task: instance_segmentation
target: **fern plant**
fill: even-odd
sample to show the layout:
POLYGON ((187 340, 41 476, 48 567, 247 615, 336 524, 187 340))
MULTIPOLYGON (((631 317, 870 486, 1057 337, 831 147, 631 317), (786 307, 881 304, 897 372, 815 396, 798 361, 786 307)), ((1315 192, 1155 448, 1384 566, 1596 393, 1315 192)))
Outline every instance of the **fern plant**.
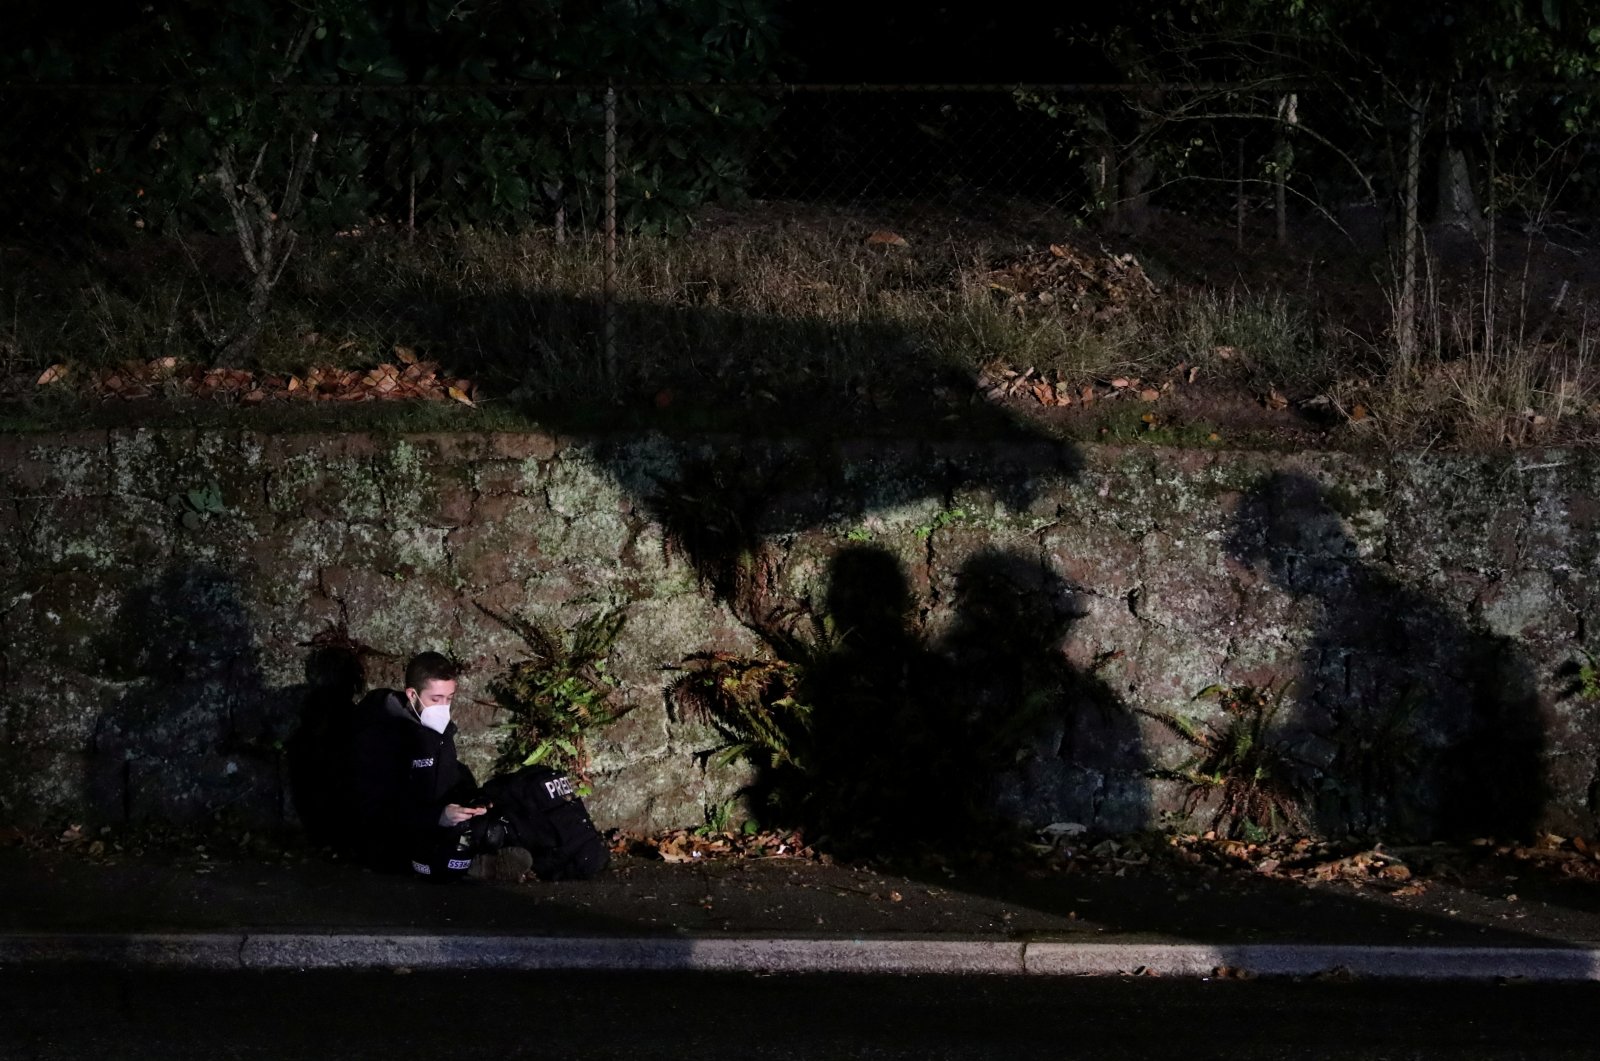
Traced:
POLYGON ((804 773, 812 769, 813 715, 811 707, 796 698, 802 678, 802 667, 796 663, 742 656, 721 652, 706 652, 688 657, 684 663, 686 672, 669 687, 668 698, 680 720, 710 724, 727 741, 712 754, 712 764, 723 767, 740 758, 777 770, 787 767, 804 773))
POLYGON ((1156 772, 1159 776, 1188 783, 1182 807, 1185 816, 1194 814, 1202 804, 1215 800, 1210 828, 1227 837, 1255 841, 1290 830, 1305 830, 1301 783, 1294 759, 1273 732, 1288 684, 1276 690, 1213 685, 1196 694, 1195 700, 1214 699, 1226 714, 1226 722, 1220 726, 1180 715, 1150 714, 1192 745, 1196 753, 1176 768, 1156 772))
POLYGON ((479 605, 480 609, 518 634, 531 652, 489 683, 488 689, 496 704, 508 713, 511 722, 501 743, 497 769, 503 770, 544 763, 564 769, 584 783, 588 760, 586 736, 591 731, 615 721, 624 712, 615 705, 616 678, 609 673, 606 659, 626 621, 623 612, 603 610, 576 623, 565 638, 530 619, 496 613, 479 605))

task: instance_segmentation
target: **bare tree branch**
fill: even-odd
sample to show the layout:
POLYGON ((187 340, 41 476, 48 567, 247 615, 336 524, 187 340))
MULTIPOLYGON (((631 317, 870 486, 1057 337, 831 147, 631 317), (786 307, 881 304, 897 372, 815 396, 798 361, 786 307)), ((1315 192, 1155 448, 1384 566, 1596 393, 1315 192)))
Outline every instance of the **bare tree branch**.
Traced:
MULTIPOLYGON (((238 367, 246 359, 263 327, 272 292, 280 281, 299 241, 295 226, 303 204, 303 186, 311 168, 319 133, 310 131, 303 142, 291 146, 289 167, 279 208, 275 212, 265 194, 250 180, 238 182, 232 148, 224 148, 216 177, 235 223, 242 254, 252 277, 251 295, 242 328, 230 339, 218 355, 216 363, 223 367, 238 367)), ((268 149, 264 143, 252 167, 252 178, 258 173, 268 149)))
POLYGON ((284 81, 295 69, 312 39, 319 22, 314 16, 308 19, 300 34, 291 44, 286 53, 282 72, 274 79, 277 83, 284 81))

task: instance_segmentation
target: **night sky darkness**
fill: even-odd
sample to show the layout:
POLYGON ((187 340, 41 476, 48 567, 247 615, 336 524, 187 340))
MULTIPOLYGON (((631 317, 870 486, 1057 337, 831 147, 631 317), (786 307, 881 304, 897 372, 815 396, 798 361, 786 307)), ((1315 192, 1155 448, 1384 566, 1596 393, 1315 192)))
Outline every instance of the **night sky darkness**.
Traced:
POLYGON ((1025 14, 1025 6, 984 3, 918 3, 907 0, 817 0, 788 7, 786 36, 800 61, 804 80, 815 82, 914 83, 1051 83, 1120 80, 1117 71, 1105 63, 1097 50, 1074 43, 1073 28, 1091 21, 1108 22, 1103 6, 1074 2, 1049 5, 1049 13, 1025 14))

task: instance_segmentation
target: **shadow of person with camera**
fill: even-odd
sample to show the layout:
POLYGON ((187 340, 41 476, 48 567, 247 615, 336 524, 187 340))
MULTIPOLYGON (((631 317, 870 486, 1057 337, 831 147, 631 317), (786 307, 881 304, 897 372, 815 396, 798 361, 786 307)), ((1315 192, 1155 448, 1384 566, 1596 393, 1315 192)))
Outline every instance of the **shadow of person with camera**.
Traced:
POLYGON ((1319 788, 1315 809, 1318 829, 1330 835, 1349 830, 1422 838, 1529 837, 1546 799, 1540 707, 1531 668, 1511 640, 1468 625, 1441 602, 1415 590, 1358 553, 1357 545, 1318 482, 1298 473, 1276 473, 1249 493, 1240 507, 1227 547, 1235 558, 1259 566, 1280 590, 1315 601, 1319 614, 1316 634, 1301 652, 1297 715, 1285 737, 1295 739, 1319 788))
POLYGON ((1065 820, 1108 831, 1139 827, 1146 817, 1145 764, 1135 719, 1102 680, 1071 665, 1062 648, 1079 613, 1070 589, 1034 557, 988 549, 967 559, 956 574, 953 617, 947 632, 930 640, 925 634, 922 608, 899 556, 878 546, 849 546, 833 556, 820 636, 814 647, 797 652, 781 639, 778 650, 799 665, 800 679, 791 697, 810 711, 800 735, 805 767, 760 772, 752 791, 803 828, 810 841, 844 857, 964 858, 978 852, 992 853, 1031 836, 1034 829, 1065 820))
POLYGON ((990 548, 968 557, 956 574, 955 623, 936 648, 948 670, 942 693, 952 699, 950 726, 983 774, 980 802, 1006 819, 1038 828, 1059 822, 1108 833, 1130 832, 1148 824, 1147 763, 1135 716, 1100 677, 1071 663, 1064 651, 1083 612, 1071 587, 1034 556, 990 548))
POLYGON ((944 822, 950 816, 930 798, 947 755, 934 753, 938 714, 926 701, 928 690, 936 684, 937 660, 919 643, 917 605, 898 557, 878 547, 852 547, 841 550, 831 561, 821 637, 810 659, 804 661, 798 697, 811 711, 810 757, 804 775, 790 775, 788 785, 805 787, 803 793, 776 792, 782 802, 803 808, 799 823, 812 842, 845 854, 881 850, 911 828, 926 829, 925 821, 944 822))

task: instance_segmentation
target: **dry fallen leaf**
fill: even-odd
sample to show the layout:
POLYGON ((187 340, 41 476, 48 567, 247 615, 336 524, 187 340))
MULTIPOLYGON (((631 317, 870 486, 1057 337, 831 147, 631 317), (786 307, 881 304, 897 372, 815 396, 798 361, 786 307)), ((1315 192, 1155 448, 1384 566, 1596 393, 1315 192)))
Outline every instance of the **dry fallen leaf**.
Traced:
POLYGON ((1157 389, 1147 387, 1141 390, 1139 396, 1142 401, 1147 402, 1153 402, 1159 399, 1160 393, 1157 389))
MULTIPOLYGON (((167 380, 198 398, 231 397, 248 404, 283 398, 338 401, 401 400, 455 400, 476 408, 477 383, 469 379, 437 380, 438 363, 418 360, 409 348, 395 347, 404 367, 388 362, 366 370, 313 364, 302 377, 228 368, 207 368, 169 356, 147 361, 133 360, 85 373, 85 388, 99 397, 132 400, 152 397, 156 383, 167 380)), ((47 367, 36 380, 38 387, 67 382, 78 373, 63 362, 47 367)))
POLYGON ((1288 404, 1288 399, 1280 392, 1276 388, 1272 388, 1263 402, 1267 408, 1273 410, 1281 410, 1287 408, 1288 404))
POLYGON ((413 365, 417 363, 418 358, 414 350, 409 347, 397 344, 394 348, 394 354, 399 361, 407 365, 413 365))
POLYGON ((869 245, 907 247, 908 243, 904 238, 893 232, 886 230, 877 230, 868 235, 865 242, 869 245))
POLYGON ((386 395, 395 390, 399 385, 398 373, 393 365, 386 364, 379 366, 366 376, 364 382, 367 387, 378 392, 379 395, 386 395))

